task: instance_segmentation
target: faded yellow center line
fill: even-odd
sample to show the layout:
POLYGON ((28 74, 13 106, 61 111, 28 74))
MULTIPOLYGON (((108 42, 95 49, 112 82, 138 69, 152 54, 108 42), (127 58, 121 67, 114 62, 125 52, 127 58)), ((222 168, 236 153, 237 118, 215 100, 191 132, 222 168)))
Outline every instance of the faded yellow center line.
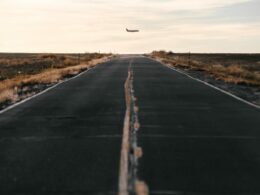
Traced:
POLYGON ((119 184, 119 191, 118 195, 126 195, 130 194, 143 195, 148 195, 149 191, 148 187, 144 182, 139 180, 137 175, 138 169, 138 159, 142 157, 143 153, 142 148, 138 146, 137 139, 137 133, 140 128, 140 124, 138 118, 138 113, 139 109, 136 105, 136 99, 134 95, 133 80, 133 76, 132 65, 133 61, 130 61, 128 73, 128 76, 125 83, 125 92, 126 110, 124 122, 122 144, 120 161, 119 184))
POLYGON ((128 75, 128 76, 125 82, 124 89, 125 87, 125 93, 126 109, 124 121, 123 133, 121 151, 120 163, 119 178, 119 190, 118 194, 121 195, 128 195, 128 164, 129 144, 129 139, 130 125, 131 105, 130 87, 130 83, 131 73, 130 68, 129 66, 128 75))

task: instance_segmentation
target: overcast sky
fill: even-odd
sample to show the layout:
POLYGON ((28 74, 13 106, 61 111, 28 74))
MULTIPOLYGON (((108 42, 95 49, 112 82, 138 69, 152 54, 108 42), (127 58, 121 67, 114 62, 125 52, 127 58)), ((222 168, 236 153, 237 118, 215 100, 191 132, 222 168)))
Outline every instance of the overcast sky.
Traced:
POLYGON ((0 52, 90 52, 95 51, 125 53, 141 53, 159 49, 170 50, 177 52, 260 52, 260 0, 0 0, 0 52), (140 29, 141 33, 125 33, 125 27, 132 29, 140 29))

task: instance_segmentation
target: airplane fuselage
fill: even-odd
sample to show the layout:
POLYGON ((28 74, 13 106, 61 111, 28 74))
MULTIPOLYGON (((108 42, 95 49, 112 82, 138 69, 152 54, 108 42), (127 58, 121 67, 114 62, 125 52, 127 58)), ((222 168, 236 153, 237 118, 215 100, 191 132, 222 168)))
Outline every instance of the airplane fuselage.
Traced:
POLYGON ((139 30, 130 30, 126 28, 126 31, 129 32, 139 32, 139 30))

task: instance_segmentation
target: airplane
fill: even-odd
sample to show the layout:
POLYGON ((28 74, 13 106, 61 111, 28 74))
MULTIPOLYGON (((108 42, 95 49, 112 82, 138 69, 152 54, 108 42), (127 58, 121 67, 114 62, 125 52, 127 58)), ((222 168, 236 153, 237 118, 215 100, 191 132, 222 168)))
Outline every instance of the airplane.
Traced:
POLYGON ((126 28, 126 31, 132 33, 139 32, 139 30, 130 30, 126 28))

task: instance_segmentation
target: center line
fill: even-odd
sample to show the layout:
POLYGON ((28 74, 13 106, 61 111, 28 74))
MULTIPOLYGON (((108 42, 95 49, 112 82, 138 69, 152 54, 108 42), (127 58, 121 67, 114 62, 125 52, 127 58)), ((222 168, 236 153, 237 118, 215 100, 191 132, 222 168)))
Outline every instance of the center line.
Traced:
POLYGON ((132 67, 132 60, 129 65, 128 76, 125 83, 126 112, 125 116, 123 132, 123 138, 122 143, 120 163, 119 182, 119 195, 126 195, 130 194, 143 195, 148 195, 148 186, 142 181, 138 179, 138 159, 142 157, 143 153, 142 148, 138 146, 137 137, 137 133, 140 127, 138 116, 138 108, 136 104, 136 98, 134 94, 133 79, 134 79, 132 67))
MULTIPOLYGON (((129 146, 129 142, 130 122, 131 106, 130 87, 130 81, 131 75, 130 66, 129 65, 128 76, 124 85, 125 91, 126 110, 125 114, 123 132, 122 144, 121 149, 120 165, 119 176, 119 190, 118 195, 128 195, 128 160, 129 146)), ((130 64, 131 66, 131 61, 130 64)))

